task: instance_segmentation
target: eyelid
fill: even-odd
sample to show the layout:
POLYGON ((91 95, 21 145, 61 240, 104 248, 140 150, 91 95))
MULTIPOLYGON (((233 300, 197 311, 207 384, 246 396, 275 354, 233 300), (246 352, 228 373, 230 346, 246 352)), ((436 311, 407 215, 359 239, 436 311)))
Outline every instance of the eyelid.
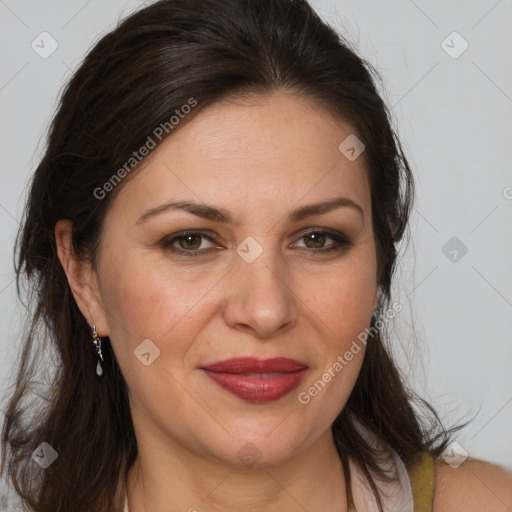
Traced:
POLYGON ((345 238, 348 242, 349 238, 344 232, 323 227, 316 226, 318 227, 312 227, 304 229, 299 231, 293 235, 296 238, 301 238, 311 233, 321 233, 332 237, 345 238))
MULTIPOLYGON (((164 238, 160 243, 162 245, 169 248, 169 247, 173 248, 172 246, 174 242, 178 240, 192 235, 195 236, 199 236, 207 240, 212 243, 216 242, 219 235, 208 230, 185 230, 183 231, 174 233, 164 238)), ((177 252, 181 251, 191 253, 193 252, 198 253, 211 249, 211 248, 202 249, 193 251, 186 251, 182 249, 174 248, 177 252)))
POLYGON ((343 232, 326 228, 316 227, 312 227, 299 232, 294 236, 298 239, 294 244, 301 240, 308 235, 313 233, 317 234, 321 234, 335 242, 320 249, 313 249, 303 246, 303 247, 307 252, 320 254, 329 252, 330 250, 334 251, 336 250, 341 251, 345 248, 350 247, 354 245, 350 237, 343 232))

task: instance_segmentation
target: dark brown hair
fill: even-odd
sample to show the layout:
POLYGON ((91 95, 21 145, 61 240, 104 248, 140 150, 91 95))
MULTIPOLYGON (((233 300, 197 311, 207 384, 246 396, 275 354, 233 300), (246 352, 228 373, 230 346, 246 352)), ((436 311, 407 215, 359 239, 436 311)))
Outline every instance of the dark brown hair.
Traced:
MULTIPOLYGON (((70 219, 73 224, 73 247, 76 255, 89 260, 95 269, 105 215, 113 198, 133 172, 99 200, 97 192, 146 142, 148 137, 193 97, 198 103, 183 122, 189 122, 203 108, 225 98, 269 94, 280 89, 301 96, 350 123, 366 146, 365 155, 369 176, 382 308, 390 303, 390 288, 396 265, 398 245, 405 235, 413 197, 413 179, 386 107, 376 89, 376 75, 343 38, 318 17, 305 0, 161 0, 132 14, 96 43, 65 88, 47 137, 46 151, 33 176, 15 248, 16 289, 21 299, 22 278, 26 278, 29 316, 14 388, 8 402, 2 436, 2 474, 6 469, 17 493, 35 512, 122 512, 125 473, 137 457, 137 446, 127 398, 127 387, 107 337, 103 346, 105 361, 103 377, 97 378, 90 328, 75 302, 57 254, 54 230, 58 219, 70 219), (32 462, 31 453, 44 441, 58 451, 58 459, 45 470, 32 462)), ((380 504, 374 478, 385 479, 377 463, 379 455, 355 429, 354 417, 396 451, 408 469, 415 465, 424 450, 437 457, 446 446, 453 429, 446 432, 434 410, 408 389, 387 349, 381 331, 369 341, 360 373, 349 399, 332 426, 335 442, 344 468, 349 500, 352 504, 348 461, 351 456, 366 474, 380 504)))

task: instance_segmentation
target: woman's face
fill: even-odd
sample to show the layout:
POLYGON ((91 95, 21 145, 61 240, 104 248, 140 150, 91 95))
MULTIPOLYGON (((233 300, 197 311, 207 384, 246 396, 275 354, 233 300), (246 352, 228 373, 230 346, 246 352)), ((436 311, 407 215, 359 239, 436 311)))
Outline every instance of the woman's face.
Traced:
POLYGON ((344 356, 368 325, 377 303, 376 261, 369 187, 363 153, 358 159, 347 158, 337 147, 353 132, 350 127, 299 97, 281 92, 248 103, 223 101, 205 109, 153 151, 149 164, 122 187, 107 214, 99 259, 97 292, 103 308, 94 318, 100 335, 109 336, 129 388, 130 405, 140 450, 144 443, 221 462, 274 464, 291 458, 330 434, 330 426, 343 407, 355 383, 365 349, 360 341, 350 360, 344 356), (273 359, 286 358, 298 362, 298 367, 278 361, 277 366, 236 363, 209 372, 204 367, 235 358, 273 359), (304 208, 341 198, 338 207, 308 210, 304 208), (176 207, 162 208, 166 203, 177 203, 176 207))

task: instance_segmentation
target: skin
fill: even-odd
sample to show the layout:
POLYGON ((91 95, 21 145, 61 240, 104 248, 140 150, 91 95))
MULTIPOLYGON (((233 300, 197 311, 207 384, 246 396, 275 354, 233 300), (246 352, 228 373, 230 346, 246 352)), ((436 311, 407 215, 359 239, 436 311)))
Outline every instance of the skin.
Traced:
POLYGON ((484 510, 492 512, 512 512, 512 472, 494 464, 474 459, 469 459, 456 469, 446 464, 441 457, 436 463, 435 470, 435 488, 433 504, 433 512, 480 512, 484 510))
POLYGON ((347 510, 343 471, 329 428, 348 398, 359 373, 365 346, 306 406, 298 402, 298 393, 311 387, 351 345, 368 325, 377 303, 376 258, 369 187, 364 155, 350 162, 337 147, 353 130, 348 124, 300 97, 281 91, 249 101, 222 101, 205 109, 153 151, 146 167, 123 185, 107 214, 96 273, 86 261, 78 261, 71 250, 71 226, 69 220, 58 221, 55 231, 59 256, 79 308, 101 337, 108 335, 129 389, 129 397, 139 454, 127 480, 130 512, 181 510, 236 511, 260 511, 347 510), (310 370, 298 389, 271 403, 247 402, 221 389, 199 368, 206 364, 244 355, 262 358, 282 356, 305 362, 310 370), (231 225, 201 218, 177 208, 137 223, 143 213, 170 200, 204 203, 228 210, 235 220, 231 225), (345 207, 290 223, 286 216, 296 208, 340 196, 351 199, 363 210, 345 207), (322 249, 337 243, 329 236, 318 243, 303 232, 309 228, 326 229, 346 234, 352 245, 322 255, 322 249), (133 353, 145 338, 159 348, 161 354, 146 367, 133 353), (249 264, 235 250, 248 237, 255 239, 264 252, 249 264), (213 237, 177 241, 165 248, 162 243, 185 230, 201 230, 213 237), (259 462, 250 468, 237 454, 248 443, 259 462), (203 254, 194 258, 172 252, 171 247, 189 251, 205 249, 203 254), (307 247, 317 251, 316 256, 306 252, 307 247))

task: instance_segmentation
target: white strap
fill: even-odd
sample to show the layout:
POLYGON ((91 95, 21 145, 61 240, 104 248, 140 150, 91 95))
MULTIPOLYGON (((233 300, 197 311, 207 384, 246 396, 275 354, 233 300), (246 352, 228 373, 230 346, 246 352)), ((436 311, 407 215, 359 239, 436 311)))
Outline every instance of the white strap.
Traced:
MULTIPOLYGON (((384 512, 413 512, 414 508, 412 489, 406 468, 402 461, 398 457, 394 455, 393 459, 399 480, 389 483, 382 482, 374 478, 376 484, 383 503, 384 512)), ((358 465, 351 460, 349 461, 351 476, 351 483, 355 507, 358 512, 379 512, 376 499, 368 482, 358 465)))
MULTIPOLYGON (((364 438, 374 447, 389 453, 388 459, 378 463, 388 476, 392 476, 396 479, 389 483, 383 482, 374 477, 374 481, 379 491, 385 512, 414 512, 414 505, 413 494, 410 479, 405 465, 396 452, 380 439, 373 434, 355 419, 354 424, 364 438)), ((376 499, 370 486, 365 476, 359 467, 353 460, 349 458, 349 463, 354 503, 358 512, 379 512, 376 499)))

